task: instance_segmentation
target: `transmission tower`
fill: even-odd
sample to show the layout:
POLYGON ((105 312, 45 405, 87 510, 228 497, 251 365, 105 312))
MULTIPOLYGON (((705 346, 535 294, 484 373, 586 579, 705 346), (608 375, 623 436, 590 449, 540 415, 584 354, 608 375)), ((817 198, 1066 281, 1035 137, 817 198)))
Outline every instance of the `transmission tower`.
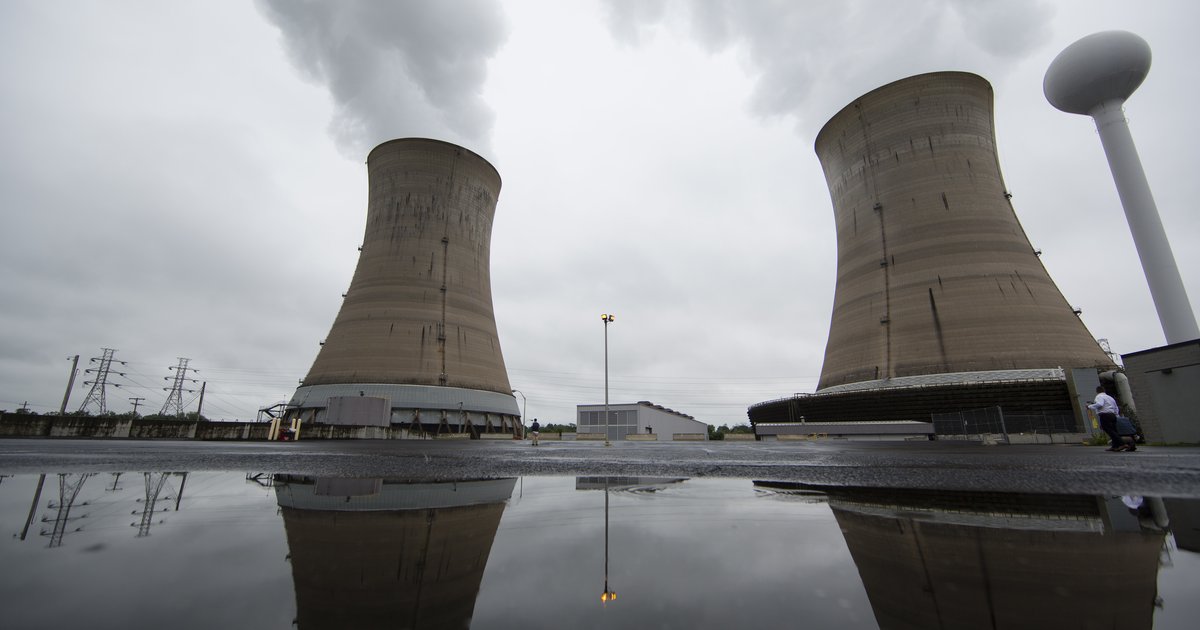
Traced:
MULTIPOLYGON (((68 523, 73 520, 84 517, 71 517, 70 512, 84 484, 94 473, 86 473, 72 479, 73 474, 59 473, 59 499, 57 503, 50 503, 47 507, 57 510, 52 529, 48 532, 44 530, 40 533, 50 537, 49 548, 61 546, 63 537, 66 532, 68 523)), ((42 522, 51 522, 48 518, 43 517, 42 522)), ((86 502, 80 505, 87 505, 86 502)))
POLYGON ((1118 355, 1112 351, 1108 338, 1099 338, 1097 341, 1101 348, 1114 364, 1119 364, 1118 359, 1118 355))
POLYGON ((168 368, 175 371, 174 377, 164 377, 164 380, 174 380, 171 388, 162 388, 170 392, 159 415, 168 415, 183 416, 183 392, 194 393, 196 390, 184 389, 185 382, 197 383, 196 379, 187 378, 187 371, 195 372, 199 370, 188 367, 189 358, 179 358, 179 364, 168 368))
MULTIPOLYGON (((84 381, 84 385, 92 385, 91 389, 80 408, 80 412, 86 411, 91 404, 95 403, 98 408, 98 414, 103 414, 107 412, 105 395, 106 387, 110 384, 115 387, 120 387, 120 384, 108 383, 112 365, 115 349, 102 348, 103 353, 102 357, 91 358, 89 362, 99 362, 97 367, 86 369, 85 374, 96 373, 94 380, 84 381)), ((125 365, 124 361, 114 361, 121 365, 125 365)), ((124 373, 116 372, 115 375, 125 376, 124 373)))
MULTIPOLYGON (((140 522, 130 524, 139 528, 136 537, 144 537, 149 536, 154 514, 156 510, 156 503, 168 478, 171 473, 159 473, 157 480, 153 480, 154 474, 147 472, 144 473, 145 481, 145 498, 137 500, 143 503, 140 522)), ((132 514, 139 514, 135 510, 132 514)), ((164 512, 170 508, 164 508, 164 512)))

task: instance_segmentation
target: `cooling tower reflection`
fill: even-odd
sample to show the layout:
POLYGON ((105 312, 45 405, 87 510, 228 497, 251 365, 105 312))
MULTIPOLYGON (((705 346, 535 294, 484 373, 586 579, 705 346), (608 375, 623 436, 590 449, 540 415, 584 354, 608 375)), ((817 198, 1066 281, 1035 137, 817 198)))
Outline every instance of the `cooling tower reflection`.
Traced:
POLYGON ((1157 578, 1167 533, 1154 522, 1165 522, 1165 515, 1152 513, 1162 503, 1137 497, 1109 497, 939 491, 912 489, 822 487, 861 577, 877 621, 881 628, 975 627, 1008 628, 1112 627, 1152 628, 1157 597, 1157 578))
POLYGON ((299 628, 465 628, 470 625, 476 598, 505 504, 512 494, 515 478, 425 483, 413 483, 383 479, 335 479, 279 475, 274 478, 276 498, 284 520, 294 583, 299 628))

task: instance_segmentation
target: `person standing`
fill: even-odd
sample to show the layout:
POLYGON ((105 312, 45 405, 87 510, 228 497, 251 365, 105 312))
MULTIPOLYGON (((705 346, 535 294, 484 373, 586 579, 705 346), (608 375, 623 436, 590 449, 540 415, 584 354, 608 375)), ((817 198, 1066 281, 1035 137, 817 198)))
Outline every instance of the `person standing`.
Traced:
POLYGON ((539 445, 539 441, 540 427, 538 420, 535 418, 530 427, 530 434, 533 446, 539 445))
POLYGON ((1129 449, 1123 442, 1116 428, 1116 418, 1119 410, 1116 401, 1104 391, 1103 386, 1097 386, 1095 400, 1088 404, 1088 408, 1096 412, 1101 428, 1109 437, 1111 441, 1111 446, 1107 451, 1122 451, 1129 449))

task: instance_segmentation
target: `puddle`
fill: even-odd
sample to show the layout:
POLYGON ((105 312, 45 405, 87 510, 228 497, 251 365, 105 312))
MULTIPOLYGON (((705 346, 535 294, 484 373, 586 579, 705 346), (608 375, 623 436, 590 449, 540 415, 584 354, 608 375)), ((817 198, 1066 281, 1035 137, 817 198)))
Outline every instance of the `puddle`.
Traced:
POLYGON ((815 627, 819 628, 1046 627, 1192 628, 1200 612, 1194 587, 1200 576, 1200 500, 1134 497, 820 487, 744 479, 544 476, 429 483, 390 479, 343 479, 233 472, 132 473, 19 475, 0 478, 0 520, 11 535, 0 541, 0 626, 7 628, 290 628, 744 628, 815 627))

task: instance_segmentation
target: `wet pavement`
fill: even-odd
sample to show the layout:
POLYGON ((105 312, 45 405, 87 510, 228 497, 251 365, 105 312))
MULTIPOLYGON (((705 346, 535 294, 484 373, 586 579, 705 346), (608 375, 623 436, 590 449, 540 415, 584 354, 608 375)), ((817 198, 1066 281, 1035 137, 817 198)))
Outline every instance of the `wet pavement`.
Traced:
POLYGON ((262 471, 319 476, 360 477, 398 477, 433 480, 533 475, 595 475, 721 477, 791 481, 827 485, 922 488, 956 490, 1102 494, 1138 493, 1166 497, 1200 497, 1200 448, 1143 446, 1135 453, 1109 453, 1101 447, 1070 445, 986 445, 958 442, 783 442, 613 443, 545 441, 538 447, 519 441, 302 441, 294 443, 91 440, 1 439, 0 444, 0 473, 107 472, 126 470, 185 471, 262 471))

